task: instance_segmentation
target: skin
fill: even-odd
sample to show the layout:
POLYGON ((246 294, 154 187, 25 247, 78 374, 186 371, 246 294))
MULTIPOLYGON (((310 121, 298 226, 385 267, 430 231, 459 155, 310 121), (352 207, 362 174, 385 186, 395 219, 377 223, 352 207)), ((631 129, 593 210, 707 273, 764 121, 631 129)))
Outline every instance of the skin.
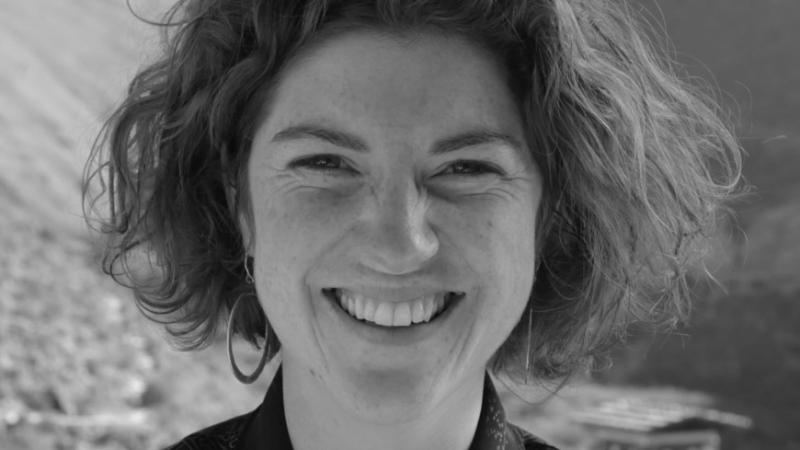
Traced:
POLYGON ((260 301, 282 343, 286 419, 293 445, 298 449, 425 448, 467 448, 475 431, 480 410, 486 364, 519 320, 533 285, 535 220, 542 193, 541 177, 525 145, 522 122, 500 66, 488 51, 462 38, 426 32, 400 36, 364 30, 334 37, 316 46, 286 68, 254 137, 248 168, 251 220, 240 220, 249 252, 254 258, 254 276, 260 301), (369 326, 348 317, 321 290, 330 287, 345 287, 384 301, 402 301, 422 292, 455 291, 465 294, 446 314, 427 325, 402 330, 369 326), (519 146, 496 139, 438 154, 430 153, 438 141, 478 129, 505 135, 519 146), (278 134, 300 123, 348 134, 363 144, 360 152, 310 133, 278 134))

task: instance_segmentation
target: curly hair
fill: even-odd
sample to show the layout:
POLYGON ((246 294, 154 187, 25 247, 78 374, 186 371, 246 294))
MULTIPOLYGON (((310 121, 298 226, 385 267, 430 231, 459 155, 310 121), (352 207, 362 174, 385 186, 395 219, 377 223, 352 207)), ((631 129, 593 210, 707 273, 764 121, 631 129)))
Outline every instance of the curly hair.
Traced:
POLYGON ((529 148, 544 177, 544 194, 537 233, 538 250, 534 285, 524 313, 512 333, 490 361, 490 369, 518 380, 560 380, 587 367, 623 336, 632 322, 674 326, 686 317, 689 307, 689 271, 700 259, 725 203, 738 189, 741 165, 740 149, 712 100, 678 77, 671 61, 660 53, 628 4, 593 0, 181 0, 166 14, 163 55, 136 75, 123 102, 108 121, 95 144, 84 175, 84 204, 89 218, 102 198, 110 212, 97 218, 110 239, 102 261, 105 272, 133 290, 138 307, 152 319, 161 322, 183 349, 205 346, 236 299, 246 297, 234 330, 255 345, 265 332, 276 339, 246 277, 248 262, 237 220, 241 212, 249 214, 245 168, 254 131, 283 69, 304 50, 338 33, 359 29, 393 32, 430 30, 459 34, 492 51, 504 65, 525 126, 529 148))

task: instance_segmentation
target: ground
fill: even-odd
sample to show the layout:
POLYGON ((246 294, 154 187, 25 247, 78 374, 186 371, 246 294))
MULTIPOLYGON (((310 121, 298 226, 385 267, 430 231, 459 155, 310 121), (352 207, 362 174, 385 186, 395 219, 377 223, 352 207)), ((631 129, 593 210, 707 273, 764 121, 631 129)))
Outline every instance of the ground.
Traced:
MULTIPOLYGON (((153 29, 133 19, 122 0, 32 0, 0 3, 0 261, 0 449, 130 449, 162 447, 193 430, 253 408, 260 401, 274 365, 253 386, 240 386, 231 375, 221 341, 201 352, 179 353, 169 347, 160 329, 144 320, 126 291, 98 272, 98 242, 88 233, 81 218, 80 179, 83 161, 102 121, 120 99, 127 79, 148 60, 158 42, 153 29)), ((699 286, 693 323, 681 336, 663 337, 641 336, 617 352, 615 366, 579 382, 545 402, 520 400, 532 396, 502 388, 501 393, 513 421, 567 448, 579 448, 586 436, 570 419, 573 410, 610 397, 654 398, 690 404, 711 405, 753 417, 756 425, 752 430, 726 432, 724 449, 799 449, 800 359, 800 145, 800 62, 796 53, 800 35, 791 24, 800 14, 800 4, 790 1, 707 0, 703 2, 662 2, 660 17, 675 44, 676 52, 693 74, 712 74, 728 105, 738 110, 737 131, 748 153, 745 175, 758 189, 737 206, 738 223, 728 231, 714 257, 718 276, 726 290, 699 286)), ((168 0, 131 1, 143 16, 156 17, 168 0)), ((237 349, 244 364, 255 364, 257 353, 243 345, 237 349)))

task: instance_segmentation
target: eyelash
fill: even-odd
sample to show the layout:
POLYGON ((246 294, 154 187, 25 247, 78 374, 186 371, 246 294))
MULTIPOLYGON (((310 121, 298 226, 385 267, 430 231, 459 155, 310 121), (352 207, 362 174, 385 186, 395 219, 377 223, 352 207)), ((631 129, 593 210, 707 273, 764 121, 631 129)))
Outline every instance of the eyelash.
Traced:
POLYGON ((470 175, 477 176, 489 174, 504 175, 504 173, 502 170, 491 164, 479 161, 471 160, 457 160, 447 166, 447 170, 456 166, 465 166, 470 167, 474 170, 478 169, 479 173, 465 174, 459 174, 461 175, 470 175))
POLYGON ((340 170, 344 170, 348 172, 354 172, 352 169, 343 167, 344 166, 342 158, 335 155, 321 154, 323 155, 316 155, 299 159, 294 161, 290 164, 290 168, 302 168, 327 173, 331 173, 340 170), (324 167, 314 163, 324 159, 330 161, 332 160, 342 166, 333 168, 329 167, 324 167))
MULTIPOLYGON (((326 154, 297 159, 290 164, 290 168, 302 168, 329 174, 333 174, 338 171, 343 170, 349 173, 356 173, 353 169, 346 167, 342 158, 336 155, 326 154), (327 160, 329 164, 332 161, 340 167, 323 167, 316 163, 322 160, 327 160)), ((478 176, 489 174, 505 175, 502 170, 491 164, 479 161, 471 160, 457 160, 448 165, 446 171, 455 166, 463 166, 471 167, 473 171, 477 170, 478 174, 474 172, 465 174, 447 174, 451 175, 478 176)))

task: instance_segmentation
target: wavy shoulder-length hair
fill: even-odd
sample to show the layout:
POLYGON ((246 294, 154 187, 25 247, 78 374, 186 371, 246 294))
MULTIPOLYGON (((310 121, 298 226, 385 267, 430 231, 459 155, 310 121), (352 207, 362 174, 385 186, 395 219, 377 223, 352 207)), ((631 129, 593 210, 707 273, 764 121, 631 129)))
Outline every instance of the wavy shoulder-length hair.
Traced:
POLYGON ((234 330, 256 345, 266 334, 276 339, 247 279, 247 260, 237 216, 249 213, 245 169, 254 132, 282 70, 305 49, 338 33, 361 29, 406 33, 425 30, 459 34, 490 50, 504 65, 527 130, 528 147, 543 173, 545 193, 540 213, 535 281, 526 309, 509 338, 490 361, 490 368, 519 380, 558 380, 582 370, 623 335, 628 324, 639 321, 671 327, 687 316, 689 270, 698 261, 726 200, 736 191, 740 172, 740 149, 713 102, 677 77, 669 61, 655 49, 629 4, 594 0, 181 0, 167 14, 163 54, 134 77, 124 101, 108 121, 94 147, 84 176, 84 198, 87 214, 110 239, 102 262, 106 273, 133 289, 138 306, 151 318, 162 322, 183 349, 206 345, 237 298, 246 297, 234 330), (97 214, 97 204, 108 205, 108 214, 97 214))

